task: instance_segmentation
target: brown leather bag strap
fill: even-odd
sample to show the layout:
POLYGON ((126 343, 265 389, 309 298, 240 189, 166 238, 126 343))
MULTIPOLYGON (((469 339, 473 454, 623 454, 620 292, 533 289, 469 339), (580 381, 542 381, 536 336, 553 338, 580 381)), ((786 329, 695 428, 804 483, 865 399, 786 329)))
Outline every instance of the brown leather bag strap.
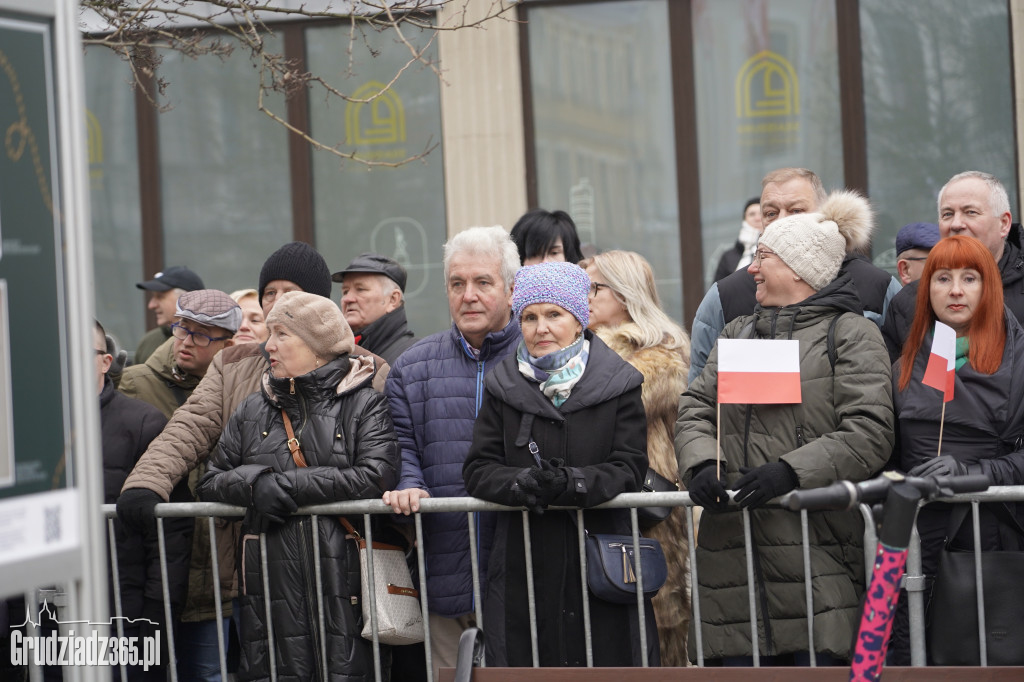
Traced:
POLYGON ((288 437, 287 444, 293 460, 297 467, 304 468, 308 466, 300 447, 299 441, 296 439, 292 425, 289 417, 284 409, 281 410, 286 433, 288 437))

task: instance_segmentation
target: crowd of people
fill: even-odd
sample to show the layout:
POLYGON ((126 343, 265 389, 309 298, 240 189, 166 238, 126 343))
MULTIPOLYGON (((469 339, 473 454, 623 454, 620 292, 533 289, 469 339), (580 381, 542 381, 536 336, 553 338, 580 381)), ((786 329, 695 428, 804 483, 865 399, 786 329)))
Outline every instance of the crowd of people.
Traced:
MULTIPOLYGON (((116 501, 121 613, 173 628, 179 679, 221 680, 218 628, 233 645, 231 665, 240 680, 268 679, 271 660, 280 678, 374 680, 372 643, 363 638, 358 547, 336 518, 292 515, 302 505, 380 498, 394 513, 375 517, 372 533, 406 549, 414 572, 423 553, 433 668, 454 667, 463 630, 481 626, 489 666, 532 666, 531 616, 541 666, 586 666, 583 618, 589 612, 595 666, 686 666, 697 658, 697 627, 707 665, 753 665, 748 593, 755 595, 761 665, 807 665, 811 626, 817 664, 848 663, 865 585, 862 518, 855 512, 821 512, 809 516, 814 613, 806 613, 800 518, 765 503, 793 490, 868 479, 888 467, 917 475, 985 473, 993 484, 1024 484, 1024 327, 1024 253, 1005 190, 993 175, 972 171, 956 175, 938 191, 937 223, 909 223, 896 236, 897 277, 879 269, 865 255, 875 224, 870 203, 854 190, 827 191, 811 170, 783 167, 764 176, 761 194, 747 202, 736 247, 726 253, 694 319, 692 337, 663 311, 650 263, 638 252, 585 249, 567 212, 532 209, 513 228, 475 227, 456 233, 444 246, 444 278, 452 327, 419 339, 407 324, 403 266, 381 254, 363 253, 333 275, 321 253, 300 241, 284 245, 264 261, 255 288, 227 293, 209 288, 187 267, 173 266, 142 283, 157 323, 122 370, 113 340, 96 324, 97 385, 102 414, 106 501, 116 501), (583 603, 576 514, 548 507, 590 508, 642 486, 649 468, 687 492, 695 504, 697 583, 691 584, 685 508, 642 532, 663 545, 669 578, 645 608, 647 652, 641 652, 638 604, 583 603), (800 403, 719 403, 719 339, 781 339, 799 342, 800 403), (422 546, 416 546, 408 519, 426 498, 470 496, 528 510, 535 602, 529 609, 523 516, 520 512, 479 513, 472 536, 466 513, 432 513, 422 516, 422 546), (248 509, 244 519, 216 519, 214 563, 206 519, 164 520, 170 602, 163 600, 154 507, 163 501, 221 501, 248 509), (955 399, 943 409, 942 393, 921 383, 937 321, 954 328, 957 340, 955 399), (741 514, 750 509, 756 585, 748 585, 741 514), (471 554, 479 558, 482 610, 476 605, 471 554), (691 620, 693 590, 701 597, 700 623, 691 620), (331 301, 332 281, 341 283, 341 300, 331 301), (324 582, 314 589, 315 556, 324 582)), ((925 574, 933 578, 944 538, 971 548, 972 530, 950 506, 932 505, 919 518, 925 574)), ((381 647, 386 679, 426 679, 424 646, 381 647)), ((982 549, 1022 550, 1020 537, 1003 531, 993 503, 982 510, 982 549)), ((584 511, 586 533, 630 533, 629 510, 584 511)), ((908 661, 906 606, 901 608, 892 642, 893 662, 908 661)), ((165 679, 165 667, 129 671, 129 679, 165 679)), ((1013 517, 1024 519, 1018 504, 1004 504, 1013 517)))

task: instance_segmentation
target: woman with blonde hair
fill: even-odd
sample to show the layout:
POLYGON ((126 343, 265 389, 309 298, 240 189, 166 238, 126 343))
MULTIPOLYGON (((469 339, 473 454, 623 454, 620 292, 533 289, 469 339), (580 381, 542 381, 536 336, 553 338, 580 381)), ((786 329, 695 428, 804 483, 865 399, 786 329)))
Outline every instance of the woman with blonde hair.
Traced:
MULTIPOLYGON (((673 432, 680 394, 685 390, 690 350, 689 338, 684 329, 670 319, 661 308, 652 270, 646 259, 634 252, 616 250, 599 254, 580 263, 592 280, 589 298, 590 328, 611 348, 643 375, 642 398, 647 418, 647 440, 649 465, 665 478, 678 484, 678 467, 673 444, 673 432)), ((673 510, 669 517, 643 534, 660 541, 665 550, 669 570, 667 582, 653 601, 658 626, 662 665, 676 667, 687 666, 687 633, 691 612, 685 510, 680 507, 673 510)))
POLYGON ((250 288, 237 290, 231 293, 230 297, 240 306, 243 312, 242 322, 233 338, 236 344, 253 342, 262 343, 268 340, 269 334, 257 290, 250 288))

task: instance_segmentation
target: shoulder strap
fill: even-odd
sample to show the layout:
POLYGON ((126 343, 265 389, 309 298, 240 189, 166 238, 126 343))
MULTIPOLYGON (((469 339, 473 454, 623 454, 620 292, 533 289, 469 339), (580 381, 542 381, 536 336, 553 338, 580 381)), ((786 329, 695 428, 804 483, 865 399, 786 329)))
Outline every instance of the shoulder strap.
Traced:
POLYGON ((293 460, 297 467, 304 468, 308 466, 301 449, 299 441, 296 439, 290 419, 286 411, 282 407, 281 411, 286 433, 288 437, 287 444, 293 460))

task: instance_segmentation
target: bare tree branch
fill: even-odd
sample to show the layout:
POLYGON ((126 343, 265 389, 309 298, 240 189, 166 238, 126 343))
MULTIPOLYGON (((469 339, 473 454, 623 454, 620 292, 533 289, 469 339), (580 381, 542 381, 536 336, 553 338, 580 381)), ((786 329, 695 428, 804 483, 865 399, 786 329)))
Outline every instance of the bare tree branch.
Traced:
POLYGON ((111 49, 129 64, 135 86, 142 89, 150 103, 161 111, 171 108, 165 97, 169 84, 158 76, 163 56, 173 52, 192 59, 209 58, 228 59, 237 48, 246 49, 259 72, 258 110, 317 149, 346 160, 372 166, 395 167, 423 158, 439 145, 431 140, 421 152, 393 162, 371 159, 343 141, 332 145, 289 123, 286 116, 271 109, 264 96, 273 90, 287 97, 312 96, 317 89, 327 98, 355 104, 368 104, 385 95, 413 65, 420 65, 442 79, 442 66, 432 57, 431 48, 440 32, 467 29, 485 29, 490 20, 511 20, 507 15, 514 2, 506 0, 81 0, 84 43, 111 49), (372 33, 390 32, 409 54, 384 85, 370 94, 354 95, 349 83, 333 83, 322 75, 301 70, 296 62, 268 47, 267 41, 275 28, 294 20, 310 20, 348 24, 347 65, 342 77, 351 76, 360 58, 378 56, 367 37, 372 33), (437 20, 442 7, 448 17, 442 26, 437 20), (410 29, 421 34, 413 40, 407 33, 410 29), (474 13, 468 11, 472 2, 474 13))

